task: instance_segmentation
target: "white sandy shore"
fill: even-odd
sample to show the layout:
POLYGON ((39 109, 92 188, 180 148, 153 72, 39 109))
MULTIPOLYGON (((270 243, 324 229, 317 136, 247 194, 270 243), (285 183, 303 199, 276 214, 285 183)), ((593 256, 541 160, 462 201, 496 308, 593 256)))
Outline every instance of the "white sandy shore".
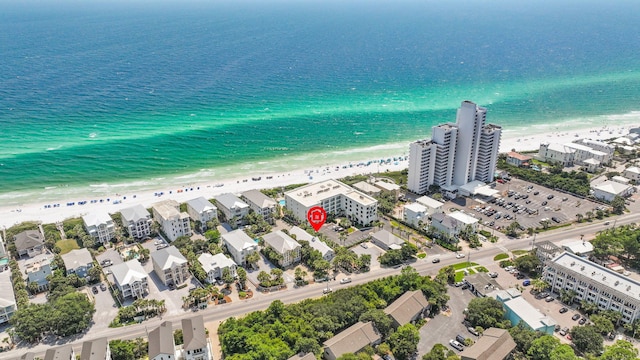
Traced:
MULTIPOLYGON (((339 178, 351 175, 400 170, 408 167, 408 161, 404 160, 383 164, 372 163, 368 166, 357 164, 363 161, 351 161, 352 167, 343 168, 344 164, 336 164, 313 168, 313 170, 292 169, 289 173, 268 174, 271 178, 261 174, 261 180, 253 181, 250 174, 241 178, 229 179, 212 183, 191 184, 186 188, 158 189, 154 191, 115 194, 98 198, 86 196, 87 204, 77 205, 78 197, 72 200, 64 199, 42 203, 25 204, 20 206, 0 206, 0 227, 8 227, 26 221, 38 221, 44 223, 52 223, 69 218, 76 217, 101 209, 114 213, 125 207, 141 204, 147 208, 157 201, 170 198, 182 202, 201 196, 209 199, 219 194, 228 192, 237 193, 252 189, 273 188, 298 183, 315 182, 332 178, 339 178), (45 205, 58 203, 59 207, 45 208, 45 205), (103 202, 91 203, 93 199, 103 199, 103 202), (67 202, 77 202, 72 206, 67 206, 67 202), (113 204, 113 200, 121 200, 119 204, 113 204), (161 191, 163 196, 157 196, 161 191)), ((579 138, 588 138, 596 140, 609 139, 627 134, 629 126, 610 126, 575 130, 561 130, 554 132, 521 136, 504 131, 500 151, 507 152, 514 148, 518 151, 537 150, 541 142, 563 143, 570 142, 579 138)), ((367 163, 369 159, 362 162, 367 163)))

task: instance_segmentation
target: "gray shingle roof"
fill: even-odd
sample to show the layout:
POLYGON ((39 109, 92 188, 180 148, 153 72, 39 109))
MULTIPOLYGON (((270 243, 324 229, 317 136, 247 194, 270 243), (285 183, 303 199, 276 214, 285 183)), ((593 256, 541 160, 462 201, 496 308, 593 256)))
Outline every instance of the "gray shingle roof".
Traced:
POLYGON ((203 197, 197 197, 199 198, 192 199, 188 201, 187 200, 187 205, 193 209, 198 213, 201 213, 208 210, 217 210, 217 207, 214 205, 208 200, 203 197))
POLYGON ((429 305, 428 301, 420 289, 415 291, 410 291, 406 292, 391 304, 385 308, 384 312, 393 318, 398 324, 403 325, 409 323, 413 318, 419 314, 429 305))
POLYGON ((281 254, 294 250, 300 247, 300 244, 288 235, 281 231, 282 230, 278 230, 262 236, 265 243, 281 254))
POLYGON ((251 190, 243 192, 241 195, 244 199, 252 203, 260 208, 268 208, 276 205, 276 201, 264 194, 258 190, 251 190))
POLYGON ((207 346, 207 339, 202 315, 197 317, 186 319, 182 319, 182 325, 184 344, 183 348, 186 350, 194 350, 204 348, 207 346))
POLYGON ((174 264, 181 265, 187 262, 187 260, 180 252, 176 247, 172 245, 163 249, 153 252, 152 252, 150 256, 153 262, 155 268, 156 263, 161 269, 166 270, 172 268, 174 264))
POLYGON ((219 204, 227 209, 240 208, 247 208, 250 206, 233 194, 229 193, 219 195, 214 198, 219 204))
POLYGON ((150 331, 148 337, 148 355, 150 360, 161 354, 166 354, 175 356, 175 345, 173 336, 172 323, 168 321, 165 321, 157 328, 150 331))
POLYGON ((108 342, 106 337, 104 337, 89 341, 85 341, 82 345, 82 348, 80 356, 80 360, 108 360, 106 357, 108 342))
POLYGON ((134 206, 123 209, 120 211, 123 221, 125 224, 131 221, 136 222, 140 220, 148 219, 152 216, 145 207, 139 204, 134 206))
POLYGON ((44 238, 41 233, 37 230, 26 230, 14 236, 16 249, 19 251, 26 250, 44 244, 44 238))
POLYGON ((381 336, 374 327, 372 321, 367 322, 358 322, 324 342, 325 347, 329 348, 336 358, 346 353, 356 353, 368 345, 374 344, 380 340, 381 336))
POLYGON ((75 269, 81 266, 85 266, 93 262, 93 259, 89 251, 85 247, 80 249, 76 249, 72 250, 66 254, 61 255, 62 259, 67 270, 75 269))

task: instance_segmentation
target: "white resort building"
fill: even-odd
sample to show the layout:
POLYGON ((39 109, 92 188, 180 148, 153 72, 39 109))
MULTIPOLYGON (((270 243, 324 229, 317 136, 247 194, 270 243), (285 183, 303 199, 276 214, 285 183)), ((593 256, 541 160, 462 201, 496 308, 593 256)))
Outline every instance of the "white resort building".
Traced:
POLYGON ((115 237, 115 225, 112 219, 106 211, 97 211, 88 214, 82 217, 87 233, 97 241, 100 243, 105 243, 115 237))
POLYGON ((225 247, 234 260, 236 264, 243 266, 247 265, 246 261, 246 257, 250 254, 258 251, 258 244, 243 231, 239 229, 221 235, 222 240, 225 247))
POLYGON ((228 268, 230 273, 232 277, 236 278, 236 272, 237 266, 235 262, 222 253, 219 253, 215 255, 206 252, 199 255, 198 260, 202 266, 207 276, 206 282, 213 285, 216 281, 216 279, 221 279, 225 268, 228 268))
POLYGON ((206 223, 213 220, 217 220, 217 207, 208 200, 203 197, 199 197, 194 199, 187 201, 187 212, 192 219, 197 222, 201 222, 202 229, 206 229, 207 227, 206 223))
POLYGON ((178 202, 174 200, 168 199, 154 204, 152 205, 153 216, 155 220, 160 226, 165 235, 167 236, 169 241, 173 241, 182 236, 191 236, 192 234, 190 224, 190 216, 185 212, 180 212, 180 206, 178 202))
POLYGON ((148 292, 148 277, 146 272, 140 263, 136 258, 123 263, 114 265, 111 268, 115 283, 124 298, 131 297, 135 299, 144 297, 148 292))
POLYGON ((152 217, 148 210, 139 204, 128 208, 123 209, 120 211, 123 225, 126 229, 128 234, 135 239, 143 239, 150 236, 151 232, 152 217))

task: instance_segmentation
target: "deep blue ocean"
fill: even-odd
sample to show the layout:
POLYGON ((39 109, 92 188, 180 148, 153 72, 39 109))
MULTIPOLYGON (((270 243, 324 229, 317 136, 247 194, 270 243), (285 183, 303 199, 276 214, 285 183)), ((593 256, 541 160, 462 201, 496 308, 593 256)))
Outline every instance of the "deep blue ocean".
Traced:
POLYGON ((0 1, 0 194, 7 203, 18 193, 36 196, 46 188, 67 187, 78 189, 104 184, 133 184, 152 187, 171 179, 201 173, 204 179, 227 178, 240 172, 269 171, 327 163, 356 152, 360 158, 407 151, 397 145, 429 136, 432 125, 453 120, 461 100, 471 100, 488 108, 488 121, 522 132, 537 126, 567 123, 606 124, 607 116, 640 110, 640 1, 336 1, 112 1, 0 1))

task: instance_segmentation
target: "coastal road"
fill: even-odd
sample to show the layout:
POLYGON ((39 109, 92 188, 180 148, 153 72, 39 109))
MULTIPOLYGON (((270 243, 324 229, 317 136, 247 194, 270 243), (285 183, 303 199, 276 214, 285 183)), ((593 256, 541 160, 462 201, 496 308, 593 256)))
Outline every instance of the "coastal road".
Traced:
MULTIPOLYGON (((133 339, 139 337, 146 337, 148 331, 160 325, 164 321, 172 321, 175 328, 179 326, 180 319, 196 315, 202 315, 205 322, 224 320, 230 317, 237 317, 253 311, 266 309, 273 300, 280 300, 285 303, 295 303, 308 298, 317 298, 321 296, 325 284, 318 284, 305 287, 293 288, 271 294, 262 294, 251 299, 216 306, 191 314, 187 313, 152 319, 140 324, 117 328, 103 328, 98 331, 89 330, 87 334, 81 337, 61 341, 54 344, 37 344, 31 347, 23 346, 8 352, 0 353, 0 360, 14 358, 28 351, 33 352, 40 358, 44 358, 44 353, 49 347, 72 343, 75 351, 79 355, 82 342, 103 337, 110 339, 133 339)), ((579 239, 582 234, 587 239, 592 238, 596 233, 605 229, 611 228, 613 221, 609 219, 612 223, 608 226, 603 225, 604 221, 593 223, 574 224, 570 227, 558 229, 543 233, 536 237, 536 242, 543 241, 559 242, 570 239, 579 239)), ((470 261, 485 265, 493 263, 494 256, 507 250, 530 248, 533 237, 528 237, 523 239, 503 240, 496 244, 486 243, 482 248, 470 251, 470 261)), ((435 275, 440 268, 469 259, 455 259, 455 253, 437 256, 442 260, 439 264, 431 264, 431 256, 424 259, 420 259, 411 265, 422 275, 435 275)), ((345 287, 365 283, 383 277, 400 273, 400 269, 382 268, 372 272, 352 276, 353 282, 346 285, 341 285, 337 282, 331 282, 330 286, 335 290, 345 287)), ((616 218, 615 222, 617 226, 640 221, 640 214, 627 214, 616 218)))

